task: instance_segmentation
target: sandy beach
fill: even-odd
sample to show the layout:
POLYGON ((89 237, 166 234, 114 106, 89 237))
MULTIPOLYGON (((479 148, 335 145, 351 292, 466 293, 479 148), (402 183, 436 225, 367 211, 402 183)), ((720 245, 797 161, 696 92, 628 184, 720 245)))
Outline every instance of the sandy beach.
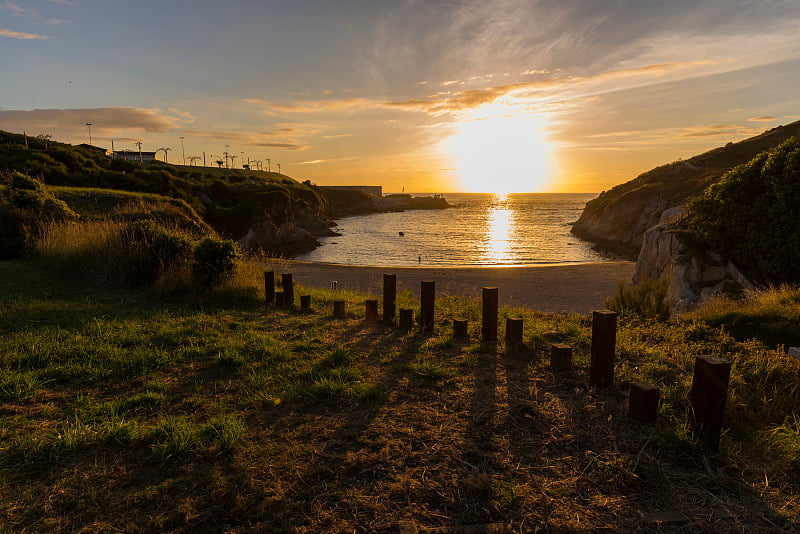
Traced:
POLYGON ((635 262, 623 261, 579 264, 506 267, 372 267, 303 262, 287 260, 275 260, 266 267, 280 273, 292 273, 294 282, 305 286, 330 288, 334 280, 338 288, 381 296, 384 273, 396 274, 398 289, 409 289, 418 297, 421 280, 435 280, 437 295, 447 294, 469 298, 480 298, 482 287, 491 286, 498 287, 500 305, 524 307, 547 312, 563 312, 587 314, 593 310, 605 308, 604 300, 615 292, 617 280, 630 281, 635 269, 635 262))

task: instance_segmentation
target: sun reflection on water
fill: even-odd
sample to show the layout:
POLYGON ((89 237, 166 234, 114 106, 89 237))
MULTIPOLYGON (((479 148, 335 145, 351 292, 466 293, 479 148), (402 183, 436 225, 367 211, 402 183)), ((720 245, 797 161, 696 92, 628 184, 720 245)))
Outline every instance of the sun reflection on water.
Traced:
POLYGON ((489 263, 505 263, 511 259, 511 239, 515 224, 513 215, 514 211, 509 202, 508 195, 504 194, 497 194, 487 214, 487 231, 486 236, 487 240, 486 259, 489 263))

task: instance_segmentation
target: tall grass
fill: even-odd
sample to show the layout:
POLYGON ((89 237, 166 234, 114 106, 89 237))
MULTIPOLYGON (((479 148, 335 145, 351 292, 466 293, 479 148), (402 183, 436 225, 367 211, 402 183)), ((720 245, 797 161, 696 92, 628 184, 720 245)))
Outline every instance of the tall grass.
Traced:
POLYGON ((123 224, 108 219, 82 222, 55 223, 48 226, 44 231, 36 246, 39 258, 50 266, 63 271, 80 273, 109 280, 122 278, 130 262, 131 247, 126 246, 121 239, 123 224))

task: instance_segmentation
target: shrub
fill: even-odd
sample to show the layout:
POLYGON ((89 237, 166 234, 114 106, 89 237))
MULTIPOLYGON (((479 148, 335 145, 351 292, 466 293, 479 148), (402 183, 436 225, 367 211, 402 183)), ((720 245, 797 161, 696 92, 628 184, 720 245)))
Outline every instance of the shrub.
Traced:
POLYGON ((791 138, 773 150, 760 154, 748 163, 735 168, 724 175, 721 180, 688 204, 690 227, 698 231, 711 247, 732 260, 755 281, 765 283, 800 282, 800 271, 796 268, 800 260, 800 139, 791 138))
POLYGON ((216 285, 230 278, 233 274, 238 261, 241 256, 236 242, 211 237, 207 237, 197 246, 194 252, 194 262, 192 267, 193 273, 197 281, 203 284, 216 285))
POLYGON ((149 283, 157 280, 159 276, 167 270, 188 262, 192 254, 193 244, 186 236, 170 231, 152 221, 153 220, 133 222, 122 231, 123 243, 128 247, 130 264, 124 277, 128 281, 134 283, 149 283))
POLYGON ((606 300, 606 305, 610 310, 615 311, 623 315, 628 314, 633 314, 643 318, 654 319, 665 321, 670 317, 671 311, 670 306, 666 299, 669 286, 669 281, 665 278, 657 280, 644 278, 637 285, 627 286, 621 281, 617 282, 617 293, 611 298, 606 300))

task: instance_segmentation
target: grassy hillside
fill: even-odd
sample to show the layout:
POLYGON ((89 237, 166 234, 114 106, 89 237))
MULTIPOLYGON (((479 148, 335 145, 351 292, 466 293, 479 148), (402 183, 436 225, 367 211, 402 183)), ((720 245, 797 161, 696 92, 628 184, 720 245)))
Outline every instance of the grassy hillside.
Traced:
POLYGON ((686 160, 680 160, 651 170, 626 183, 618 185, 588 203, 580 217, 573 227, 573 232, 580 237, 601 243, 626 246, 635 257, 645 231, 658 223, 661 213, 666 209, 685 204, 687 200, 700 194, 710 185, 718 181, 724 173, 739 165, 745 164, 760 153, 775 147, 793 136, 800 136, 800 121, 774 128, 758 136, 735 143, 731 143, 686 160))
MULTIPOLYGON (((363 295, 297 288, 298 294, 311 293, 314 311, 307 313, 264 307, 260 268, 246 264, 229 283, 176 305, 154 299, 150 290, 125 290, 55 271, 52 261, 0 262, 0 305, 0 523, 8 532, 138 531, 183 532, 398 532, 403 521, 430 527, 500 523, 514 533, 539 527, 561 532, 610 530, 662 532, 662 520, 680 515, 678 528, 725 532, 790 531, 800 518, 799 362, 753 341, 738 343, 720 329, 697 321, 671 324, 623 322, 619 334, 615 390, 587 388, 590 324, 586 318, 504 308, 500 316, 524 316, 526 346, 512 351, 479 344, 480 303, 441 297, 437 300, 437 326, 433 334, 402 334, 391 326, 363 321, 363 295), (688 431, 688 396, 693 356, 715 354, 734 361, 728 410, 720 455, 707 455, 688 431), (627 418, 625 391, 633 380, 648 380, 664 392, 657 424, 645 425, 627 418), (575 350, 575 370, 563 376, 548 371, 546 333, 554 330, 575 350), (449 320, 461 316, 470 320, 470 341, 453 340, 449 320), (332 299, 347 300, 347 320, 332 319, 332 299)), ((399 306, 419 308, 409 294, 402 294, 399 306)))

